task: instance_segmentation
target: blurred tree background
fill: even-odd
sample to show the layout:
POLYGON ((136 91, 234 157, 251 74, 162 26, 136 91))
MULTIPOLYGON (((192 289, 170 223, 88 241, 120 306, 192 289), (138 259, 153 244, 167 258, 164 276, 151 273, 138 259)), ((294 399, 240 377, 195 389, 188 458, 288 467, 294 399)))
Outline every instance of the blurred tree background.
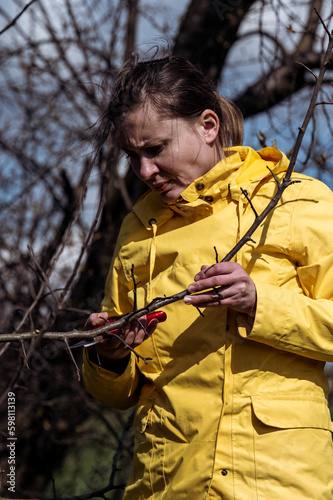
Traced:
MULTIPOLYGON (((317 70, 325 47, 325 32, 314 9, 332 30, 332 0, 185 0, 181 1, 129 0, 4 0, 0 7, 0 96, 2 112, 0 118, 0 299, 2 307, 0 333, 39 331, 32 342, 0 343, 1 367, 1 432, 4 438, 1 447, 1 493, 7 497, 8 451, 6 447, 7 397, 9 388, 17 395, 17 441, 16 498, 71 497, 85 493, 87 498, 103 497, 116 500, 122 496, 122 488, 130 471, 132 445, 130 427, 131 412, 122 413, 104 408, 87 395, 63 343, 41 340, 44 331, 68 331, 82 326, 90 313, 99 310, 105 280, 121 221, 145 188, 132 174, 118 150, 106 143, 92 166, 88 160, 91 156, 90 127, 96 122, 103 106, 103 88, 111 82, 115 70, 136 52, 151 56, 156 45, 188 58, 200 66, 215 82, 220 92, 237 103, 245 116, 245 142, 255 148, 274 145, 287 152, 291 150, 306 110, 317 70)), ((295 167, 333 186, 333 117, 329 106, 317 106, 313 120, 295 167)), ((321 102, 333 102, 332 74, 329 70, 320 98, 321 102)), ((80 366, 81 352, 73 352, 80 366)))

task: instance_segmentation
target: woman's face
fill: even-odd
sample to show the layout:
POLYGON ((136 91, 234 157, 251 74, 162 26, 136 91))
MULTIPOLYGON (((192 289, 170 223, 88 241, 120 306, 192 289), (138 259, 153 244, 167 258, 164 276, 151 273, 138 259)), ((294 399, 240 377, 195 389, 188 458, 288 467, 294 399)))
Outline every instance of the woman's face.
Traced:
POLYGON ((130 164, 135 174, 149 186, 152 190, 157 192, 166 203, 175 202, 180 196, 184 189, 196 179, 209 171, 221 158, 217 155, 216 138, 218 133, 219 123, 218 118, 212 110, 206 110, 197 118, 190 121, 179 118, 165 118, 151 106, 147 104, 138 106, 126 114, 120 124, 120 137, 121 147, 130 159, 130 164))

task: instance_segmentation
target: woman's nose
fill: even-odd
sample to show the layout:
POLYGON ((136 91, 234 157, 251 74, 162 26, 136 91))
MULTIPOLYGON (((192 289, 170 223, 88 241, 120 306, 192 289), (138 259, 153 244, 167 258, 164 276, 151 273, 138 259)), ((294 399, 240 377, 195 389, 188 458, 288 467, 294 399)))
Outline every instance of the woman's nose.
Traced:
POLYGON ((146 156, 142 155, 139 160, 140 161, 139 170, 139 177, 143 180, 145 181, 150 179, 154 174, 158 172, 158 168, 155 164, 154 159, 146 156))

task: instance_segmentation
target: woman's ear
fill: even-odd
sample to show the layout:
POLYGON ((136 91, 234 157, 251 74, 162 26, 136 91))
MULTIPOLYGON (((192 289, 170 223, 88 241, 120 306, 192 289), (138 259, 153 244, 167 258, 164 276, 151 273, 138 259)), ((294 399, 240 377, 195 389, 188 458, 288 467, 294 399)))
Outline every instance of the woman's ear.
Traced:
POLYGON ((220 124, 219 119, 216 113, 213 110, 207 109, 202 112, 199 118, 198 124, 200 128, 201 134, 203 134, 204 139, 207 144, 212 144, 218 136, 220 124))

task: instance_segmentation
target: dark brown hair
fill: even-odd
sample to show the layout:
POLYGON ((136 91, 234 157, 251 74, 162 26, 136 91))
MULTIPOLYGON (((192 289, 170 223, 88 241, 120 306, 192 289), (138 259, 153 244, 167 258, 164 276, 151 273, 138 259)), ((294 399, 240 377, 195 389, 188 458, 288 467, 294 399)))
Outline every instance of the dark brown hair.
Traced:
POLYGON ((241 145, 243 137, 243 118, 239 109, 231 102, 218 94, 212 81, 207 77, 195 66, 186 59, 176 56, 170 56, 163 58, 134 63, 128 63, 119 71, 114 80, 108 104, 100 123, 100 134, 106 138, 109 133, 116 134, 115 122, 119 123, 119 119, 136 106, 140 104, 149 102, 165 117, 172 118, 193 119, 199 116, 206 109, 212 109, 217 115, 220 122, 218 141, 220 147, 224 148, 234 145, 241 145))

